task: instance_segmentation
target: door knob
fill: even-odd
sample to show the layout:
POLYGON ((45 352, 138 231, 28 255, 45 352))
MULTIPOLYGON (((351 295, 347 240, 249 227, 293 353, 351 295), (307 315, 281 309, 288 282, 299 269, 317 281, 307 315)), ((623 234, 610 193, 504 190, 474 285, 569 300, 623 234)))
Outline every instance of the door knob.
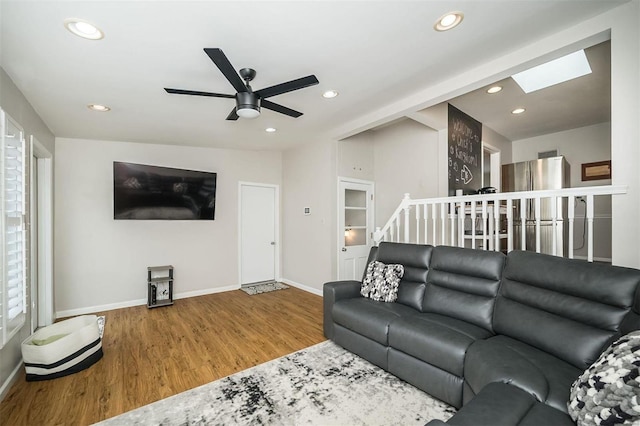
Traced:
POLYGON ((343 252, 346 252, 347 250, 344 246, 342 249, 343 252))

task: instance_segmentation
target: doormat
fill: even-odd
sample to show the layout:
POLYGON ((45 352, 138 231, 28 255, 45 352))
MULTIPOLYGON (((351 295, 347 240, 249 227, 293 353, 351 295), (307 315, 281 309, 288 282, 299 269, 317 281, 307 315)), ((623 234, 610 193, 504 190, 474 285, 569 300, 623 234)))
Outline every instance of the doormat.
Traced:
POLYGON ((277 282, 271 283, 265 283, 253 285, 245 286, 241 287, 241 290, 250 295, 254 295, 289 288, 288 286, 277 282))

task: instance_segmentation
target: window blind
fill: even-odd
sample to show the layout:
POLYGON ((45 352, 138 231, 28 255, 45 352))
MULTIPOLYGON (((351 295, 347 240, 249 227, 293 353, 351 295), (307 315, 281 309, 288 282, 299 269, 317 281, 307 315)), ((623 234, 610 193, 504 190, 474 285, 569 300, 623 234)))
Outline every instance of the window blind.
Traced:
POLYGON ((24 223, 25 211, 25 146, 23 134, 20 128, 3 114, 0 118, 3 124, 2 135, 2 156, 1 160, 2 178, 2 234, 2 297, 2 344, 6 343, 25 321, 26 307, 26 235, 24 223))

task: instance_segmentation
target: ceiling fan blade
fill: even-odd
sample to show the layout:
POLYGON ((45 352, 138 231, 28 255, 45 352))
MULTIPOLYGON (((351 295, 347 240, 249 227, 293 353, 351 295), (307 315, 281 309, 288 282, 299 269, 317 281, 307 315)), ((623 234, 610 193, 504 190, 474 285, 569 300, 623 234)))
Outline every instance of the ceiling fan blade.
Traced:
POLYGON ((262 107, 276 112, 296 118, 304 114, 302 113, 275 103, 265 99, 261 99, 261 105, 262 107))
POLYGON ((226 120, 234 120, 232 121, 238 120, 239 117, 236 112, 236 108, 235 106, 226 118, 226 120))
POLYGON ((238 92, 247 92, 248 90, 244 83, 222 50, 218 48, 204 48, 205 52, 219 69, 235 89, 238 92))
POLYGON ((285 93, 315 85, 319 83, 318 79, 313 74, 308 76, 286 82, 269 87, 254 92, 262 99, 285 93))
POLYGON ((195 91, 179 89, 165 88, 165 92, 172 94, 192 95, 199 96, 216 97, 225 98, 235 98, 235 95, 222 94, 207 92, 195 91))

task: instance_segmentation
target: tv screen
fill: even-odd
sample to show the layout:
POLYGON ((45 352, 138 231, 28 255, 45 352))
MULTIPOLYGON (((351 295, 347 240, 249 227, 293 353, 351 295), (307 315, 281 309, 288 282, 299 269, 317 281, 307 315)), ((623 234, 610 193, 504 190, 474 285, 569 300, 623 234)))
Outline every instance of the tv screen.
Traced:
POLYGON ((119 162, 114 162, 114 219, 127 220, 215 220, 216 173, 119 162))

